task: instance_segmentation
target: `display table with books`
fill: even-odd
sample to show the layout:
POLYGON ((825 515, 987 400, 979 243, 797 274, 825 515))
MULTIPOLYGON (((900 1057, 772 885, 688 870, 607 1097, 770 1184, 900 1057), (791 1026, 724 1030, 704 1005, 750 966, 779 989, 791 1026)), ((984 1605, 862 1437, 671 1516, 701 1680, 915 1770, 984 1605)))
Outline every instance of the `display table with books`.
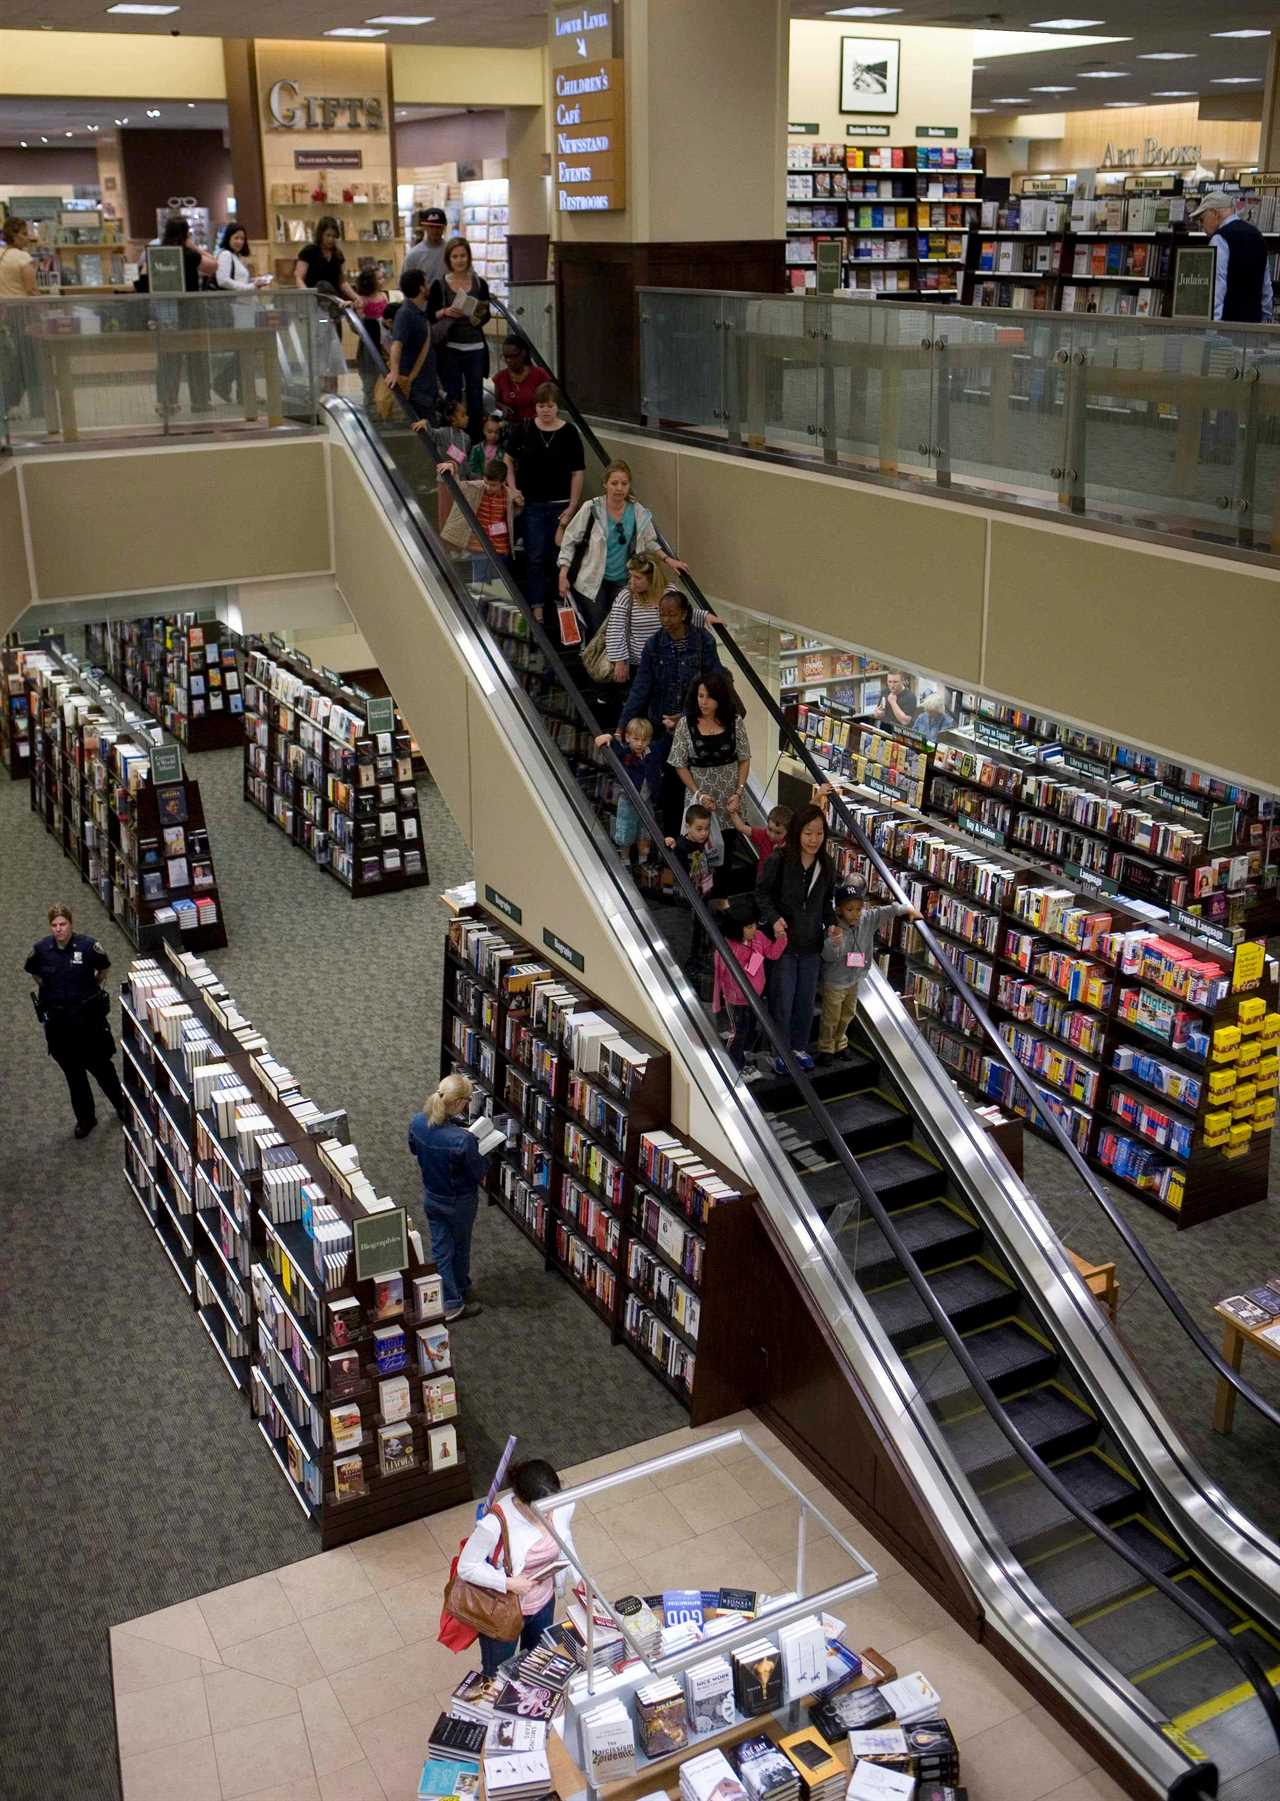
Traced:
MULTIPOLYGON (((1224 1322, 1222 1356, 1233 1371, 1240 1372, 1245 1346, 1250 1345, 1271 1358, 1280 1359, 1280 1277, 1279 1273, 1269 1278, 1266 1284, 1220 1301, 1214 1309, 1224 1322)), ((1237 1391, 1225 1377, 1219 1377, 1215 1395, 1214 1428, 1225 1435, 1233 1431, 1237 1391)))

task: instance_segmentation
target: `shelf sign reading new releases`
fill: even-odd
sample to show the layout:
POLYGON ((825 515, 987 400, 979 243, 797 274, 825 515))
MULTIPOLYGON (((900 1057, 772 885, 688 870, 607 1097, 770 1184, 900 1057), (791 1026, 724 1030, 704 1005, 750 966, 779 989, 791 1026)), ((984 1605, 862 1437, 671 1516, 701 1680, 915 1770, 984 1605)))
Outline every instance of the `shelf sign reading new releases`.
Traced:
POLYGON ((626 204, 625 102, 624 62, 619 57, 556 68, 552 74, 555 143, 551 165, 558 213, 622 211, 626 204))

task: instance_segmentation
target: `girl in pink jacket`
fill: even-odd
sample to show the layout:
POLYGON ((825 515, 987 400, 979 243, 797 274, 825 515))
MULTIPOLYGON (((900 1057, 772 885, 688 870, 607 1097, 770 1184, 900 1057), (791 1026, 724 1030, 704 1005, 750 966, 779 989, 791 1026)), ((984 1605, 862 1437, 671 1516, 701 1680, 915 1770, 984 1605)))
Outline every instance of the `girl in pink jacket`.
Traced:
POLYGON ((736 1067, 742 1070, 757 1040, 759 1025, 742 990, 747 983, 757 996, 764 996, 766 964, 778 958, 786 947, 786 936, 772 937, 761 930, 758 913, 752 908, 739 908, 725 917, 721 927, 735 962, 731 968, 717 952, 714 964, 713 1012, 725 1005, 734 1024, 728 1052, 736 1067))

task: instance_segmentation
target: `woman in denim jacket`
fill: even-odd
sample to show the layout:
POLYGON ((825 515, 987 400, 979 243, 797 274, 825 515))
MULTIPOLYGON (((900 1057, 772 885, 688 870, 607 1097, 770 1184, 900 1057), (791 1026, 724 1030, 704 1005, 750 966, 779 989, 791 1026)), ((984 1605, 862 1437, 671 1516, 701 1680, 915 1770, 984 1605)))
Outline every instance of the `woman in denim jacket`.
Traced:
POLYGON ((411 1121, 407 1141, 422 1170, 425 1211, 434 1262, 442 1278, 446 1322, 478 1315, 482 1304, 465 1300, 470 1283, 471 1236, 478 1207, 478 1189, 485 1175, 487 1161, 465 1121, 474 1087, 468 1078, 456 1073, 445 1076, 411 1121))

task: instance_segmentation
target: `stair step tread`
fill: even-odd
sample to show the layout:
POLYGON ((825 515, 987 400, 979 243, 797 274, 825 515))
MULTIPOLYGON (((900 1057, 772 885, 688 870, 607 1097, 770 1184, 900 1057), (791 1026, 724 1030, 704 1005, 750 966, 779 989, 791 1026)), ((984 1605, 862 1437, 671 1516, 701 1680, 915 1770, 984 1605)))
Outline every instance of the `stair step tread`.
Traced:
MULTIPOLYGON (((1043 1534, 1075 1525, 1075 1515, 1046 1487, 1032 1475, 1008 1485, 985 1497, 985 1505, 1006 1544, 1015 1550, 1043 1534)), ((1093 1451, 1085 1451, 1054 1466, 1054 1473, 1077 1499, 1094 1511, 1125 1505, 1136 1500, 1139 1490, 1093 1451)))
MULTIPOLYGON (((837 1065, 815 1070, 810 1074, 811 1087, 824 1099, 841 1096, 865 1086, 876 1078, 879 1072, 873 1059, 859 1055, 852 1055, 837 1065)), ((768 1114, 803 1104, 800 1094, 790 1075, 767 1075, 764 1079, 751 1085, 751 1091, 759 1106, 768 1114)))
POLYGON ((885 1150, 873 1152, 859 1159, 860 1168, 877 1194, 886 1200, 894 1190, 925 1178, 932 1180, 940 1189, 945 1179, 939 1169, 910 1145, 899 1145, 885 1150))
MULTIPOLYGON (((1013 1300, 1014 1291, 1008 1283, 983 1265, 969 1260, 931 1276, 929 1287, 950 1319, 983 1305, 1013 1300)), ((905 1279, 869 1296, 872 1305, 885 1330, 892 1336, 905 1331, 933 1327, 932 1317, 923 1299, 905 1279)))
MULTIPOLYGON (((1193 1729, 1190 1734, 1192 1739, 1218 1767, 1221 1782, 1228 1783, 1240 1778, 1240 1793, 1252 1789, 1273 1799, 1278 1792, 1275 1772, 1280 1772, 1280 1756, 1277 1752, 1275 1734, 1257 1697, 1252 1695, 1235 1708, 1193 1729), (1265 1777, 1272 1779, 1270 1788, 1257 1787, 1265 1777), (1251 1779, 1246 1786, 1246 1772, 1251 1779)), ((1219 1794, 1224 1795, 1231 1791, 1220 1788, 1219 1794)))
MULTIPOLYGON (((1025 1373, 1028 1383, 1050 1373, 1057 1364, 1057 1356, 1016 1322, 1012 1320, 965 1335, 965 1343, 981 1374, 998 1391, 1025 1373)), ((936 1342, 911 1355, 911 1367, 921 1390, 934 1404, 970 1390, 969 1378, 944 1343, 936 1342)))
MULTIPOLYGON (((828 1111, 835 1130, 844 1138, 879 1129, 906 1127, 906 1115, 902 1109, 874 1090, 869 1089, 828 1102, 828 1111)), ((787 1151, 812 1146, 828 1161, 832 1155, 824 1126, 806 1107, 770 1117, 770 1124, 779 1141, 787 1151)))
MULTIPOLYGON (((1135 1685, 1171 1718, 1175 1718, 1206 1701, 1233 1690, 1247 1679, 1225 1649, 1214 1643, 1200 1653, 1182 1659, 1135 1685)), ((1280 1660, 1280 1652, 1253 1627, 1235 1636, 1237 1645, 1253 1656, 1264 1670, 1272 1669, 1280 1660)))
MULTIPOLYGON (((1142 1585, 1145 1579, 1123 1558, 1095 1538, 1086 1543, 1074 1545, 1033 1566, 1031 1573, 1044 1594, 1068 1617, 1119 1598, 1142 1585)), ((1162 1574, 1171 1575, 1185 1560, 1182 1554, 1173 1550, 1136 1520, 1117 1528, 1118 1535, 1139 1552, 1162 1574)))
MULTIPOLYGON (((930 1202, 903 1212, 895 1218, 894 1224, 907 1249, 918 1258, 931 1252, 936 1255, 951 1254, 958 1246, 981 1242, 981 1230, 942 1202, 930 1202)), ((835 1241, 857 1272, 887 1262, 897 1267, 895 1254, 882 1230, 868 1217, 859 1223, 852 1224, 835 1234, 835 1241)))
MULTIPOLYGON (((1039 1449, 1068 1433, 1093 1424, 1090 1416, 1061 1391, 1053 1388, 1041 1388, 1008 1403, 1006 1410, 1010 1420, 1035 1448, 1039 1449)), ((963 1471, 971 1476, 1017 1455, 993 1418, 985 1411, 943 1426, 944 1434, 963 1471)))
MULTIPOLYGON (((1179 1605, 1155 1590, 1121 1607, 1077 1626, 1080 1632, 1105 1660, 1128 1676, 1156 1662, 1178 1654, 1203 1637, 1201 1629, 1179 1605)), ((1242 1616, 1195 1579, 1189 1579, 1177 1585, 1222 1624, 1234 1627, 1242 1616)))
POLYGON ((1280 1754, 1276 1754, 1220 1785, 1218 1792, 1218 1801, 1273 1801, 1280 1792, 1280 1754))

